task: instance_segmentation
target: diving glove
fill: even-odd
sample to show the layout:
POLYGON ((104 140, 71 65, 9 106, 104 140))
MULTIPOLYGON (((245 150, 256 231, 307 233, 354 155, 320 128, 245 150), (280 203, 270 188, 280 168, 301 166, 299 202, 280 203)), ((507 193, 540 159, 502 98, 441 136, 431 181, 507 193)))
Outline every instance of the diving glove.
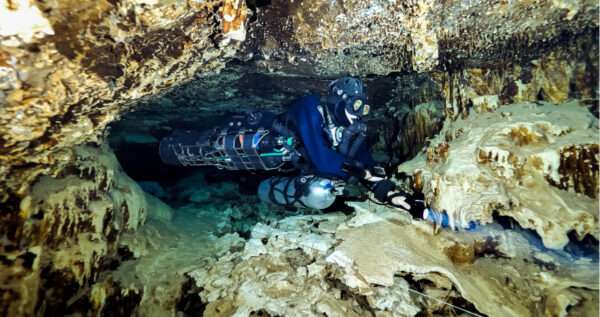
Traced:
POLYGON ((371 189, 376 199, 381 202, 384 203, 388 201, 388 193, 389 193, 395 189, 395 185, 392 181, 385 179, 377 182, 373 185, 371 189))
POLYGON ((378 165, 371 167, 370 171, 373 176, 382 177, 387 177, 386 172, 384 167, 378 165))

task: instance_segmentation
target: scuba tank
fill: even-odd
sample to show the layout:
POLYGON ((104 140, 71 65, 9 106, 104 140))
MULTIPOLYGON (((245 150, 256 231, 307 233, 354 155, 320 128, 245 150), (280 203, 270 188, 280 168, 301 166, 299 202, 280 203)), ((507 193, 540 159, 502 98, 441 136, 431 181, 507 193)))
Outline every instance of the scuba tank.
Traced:
POLYGON ((297 176, 295 177, 272 177, 261 182, 258 189, 258 196, 262 201, 279 205, 286 206, 304 207, 318 209, 324 209, 332 205, 336 197, 336 189, 334 181, 329 179, 312 176, 297 176))

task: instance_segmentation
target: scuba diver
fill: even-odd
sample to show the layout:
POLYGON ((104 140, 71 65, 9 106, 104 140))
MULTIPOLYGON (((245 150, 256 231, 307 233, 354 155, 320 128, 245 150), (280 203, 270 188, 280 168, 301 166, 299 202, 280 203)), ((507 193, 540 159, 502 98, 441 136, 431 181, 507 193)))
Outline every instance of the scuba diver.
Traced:
POLYGON ((353 77, 342 77, 330 83, 324 105, 318 95, 307 95, 294 101, 287 112, 279 115, 266 111, 255 111, 233 116, 226 126, 203 131, 177 130, 160 142, 159 150, 162 161, 167 164, 181 166, 215 166, 221 169, 231 170, 295 172, 295 176, 275 176, 260 182, 257 195, 263 201, 280 205, 324 209, 332 205, 338 195, 343 195, 344 185, 360 183, 368 188, 379 203, 407 210, 415 218, 428 220, 441 227, 448 226, 447 214, 426 209, 422 194, 412 195, 397 190, 394 183, 386 178, 385 170, 373 160, 367 144, 367 128, 364 118, 371 111, 366 96, 366 90, 361 80, 353 77))

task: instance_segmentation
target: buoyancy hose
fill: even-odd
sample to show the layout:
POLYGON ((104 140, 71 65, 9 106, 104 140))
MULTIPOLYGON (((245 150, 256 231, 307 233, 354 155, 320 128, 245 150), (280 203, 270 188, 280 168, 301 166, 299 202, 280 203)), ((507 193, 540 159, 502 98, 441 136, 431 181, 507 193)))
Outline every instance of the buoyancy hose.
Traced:
POLYGON ((364 123, 358 122, 345 128, 342 134, 342 139, 340 143, 339 149, 340 153, 344 154, 348 159, 353 159, 361 145, 366 139, 366 126, 364 123))

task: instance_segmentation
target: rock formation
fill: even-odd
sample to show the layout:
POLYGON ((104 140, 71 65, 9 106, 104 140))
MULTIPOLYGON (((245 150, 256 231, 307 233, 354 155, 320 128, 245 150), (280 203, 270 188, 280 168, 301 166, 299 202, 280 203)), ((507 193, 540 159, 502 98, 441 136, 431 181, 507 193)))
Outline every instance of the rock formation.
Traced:
POLYGON ((567 234, 573 231, 581 240, 587 233, 598 239, 598 166, 599 162, 598 143, 598 120, 577 101, 562 105, 538 104, 519 104, 501 107, 491 112, 486 110, 457 121, 447 121, 445 126, 426 151, 412 161, 402 165, 400 169, 415 175, 415 185, 423 192, 434 209, 447 211, 459 227, 471 221, 492 222, 493 212, 512 217, 523 227, 534 229, 543 239, 546 246, 552 248, 562 248, 569 242, 567 234))
POLYGON ((36 4, 23 1, 3 1, 0 7, 0 72, 2 79, 0 90, 0 118, 1 170, 0 201, 6 201, 12 193, 21 195, 35 178, 50 171, 57 162, 56 151, 84 142, 98 140, 107 125, 128 109, 128 105, 146 96, 151 96, 194 77, 218 71, 235 52, 244 33, 245 5, 244 1, 188 2, 172 3, 168 1, 105 1, 89 3, 73 1, 36 4))
POLYGON ((190 271, 188 275, 197 285, 202 300, 206 305, 203 316, 250 316, 264 314, 270 315, 329 316, 414 316, 419 312, 443 315, 464 314, 434 299, 440 299, 452 303, 460 303, 473 313, 495 316, 562 315, 569 309, 591 314, 597 307, 598 286, 596 282, 598 273, 593 264, 585 261, 578 262, 555 256, 542 257, 520 236, 508 231, 491 227, 477 233, 461 234, 446 232, 436 235, 428 228, 422 228, 402 214, 363 203, 353 204, 358 214, 353 217, 336 214, 313 216, 290 217, 270 225, 256 225, 242 250, 227 253, 210 266, 190 271))
MULTIPOLYGON (((300 1, 229 0, 219 1, 144 0, 60 1, 0 0, 0 273, 1 315, 164 315, 187 314, 254 316, 287 315, 370 316, 458 315, 464 312, 445 303, 489 316, 591 315, 598 310, 598 261, 569 252, 572 245, 598 243, 598 4, 592 0, 519 2, 314 0, 300 1), (218 121, 223 112, 256 109, 283 111, 290 100, 309 91, 323 92, 329 80, 344 73, 364 77, 374 111, 368 123, 375 156, 395 166, 418 155, 398 168, 396 181, 409 180, 402 185, 424 193, 432 206, 448 212, 457 225, 473 219, 488 226, 476 233, 432 232, 430 227, 399 212, 357 202, 344 213, 290 217, 288 211, 268 208, 240 195, 241 188, 208 184, 200 174, 167 185, 149 181, 142 188, 170 202, 171 206, 148 194, 126 174, 108 146, 109 135, 116 152, 133 144, 148 152, 156 140, 176 124, 193 124, 196 129, 218 121), (505 218, 514 222, 515 230, 505 230, 496 223, 505 218)), ((154 162, 141 151, 144 169, 154 162)))
MULTIPOLYGON (((27 186, 46 169, 52 169, 54 150, 98 138, 108 124, 129 108, 128 104, 199 76, 217 72, 232 58, 248 61, 249 68, 268 72, 280 69, 279 73, 332 76, 348 72, 359 75, 376 74, 385 75, 395 71, 452 71, 444 87, 456 113, 456 98, 461 95, 452 92, 466 82, 456 73, 472 67, 487 67, 493 70, 469 71, 474 80, 482 73, 485 83, 493 83, 487 74, 505 65, 500 60, 526 64, 515 68, 513 82, 499 82, 496 89, 505 90, 505 96, 514 97, 518 77, 521 85, 526 85, 531 75, 529 61, 558 46, 573 45, 579 38, 592 39, 597 31, 598 6, 592 2, 544 2, 531 6, 521 3, 445 3, 423 2, 405 3, 357 1, 328 2, 319 0, 261 6, 252 0, 250 10, 243 1, 207 2, 131 1, 103 2, 90 5, 68 2, 33 5, 24 0, 3 2, 1 31, 0 72, 3 76, 0 98, 5 106, 1 108, 2 136, 2 201, 21 190, 18 184, 27 186), (248 38, 241 51, 237 51, 248 25, 248 38), (10 183, 16 174, 22 175, 20 184, 10 183), (37 168, 20 168, 24 164, 36 164, 37 168)), ((591 64, 571 68, 586 97, 593 94, 597 61, 591 57, 591 64)), ((566 82, 555 75, 542 77, 536 75, 534 81, 547 79, 552 88, 543 90, 555 102, 555 80, 566 82)), ((540 62, 542 70, 567 63, 572 56, 562 56, 563 61, 540 62)), ((597 48, 579 45, 575 51, 596 55, 597 48)), ((537 97, 542 84, 536 83, 525 94, 537 97)), ((479 95, 498 94, 475 88, 479 95)))
POLYGON ((449 71, 471 67, 502 65, 509 61, 526 61, 534 58, 544 51, 586 34, 596 34, 598 25, 597 17, 598 7, 593 1, 542 1, 534 3, 486 1, 482 2, 390 1, 337 1, 311 0, 258 7, 256 26, 250 28, 248 45, 254 55, 259 54, 256 66, 267 71, 289 73, 308 73, 332 76, 342 73, 387 75, 391 72, 409 71, 424 72, 435 70, 449 71))
MULTIPOLYGON (((79 310, 78 301, 82 296, 94 298, 97 287, 104 293, 101 298, 89 299, 100 301, 115 300, 124 295, 119 292, 120 287, 110 282, 103 272, 118 264, 123 256, 123 250, 119 250, 119 239, 124 233, 137 230, 150 217, 167 221, 172 215, 172 209, 154 197, 144 193, 141 188, 122 171, 116 159, 107 147, 80 146, 61 152, 63 164, 57 167, 59 173, 40 177, 20 202, 18 214, 3 213, 3 228, 4 240, 0 279, 3 299, 0 309, 4 315, 12 316, 36 314, 60 315, 79 310), (94 286, 91 296, 89 287, 94 286)), ((141 296, 133 293, 128 296, 141 296)))
POLYGON ((469 110, 473 108, 477 111, 494 110, 498 105, 521 102, 541 100, 553 103, 562 103, 571 98, 576 98, 581 100, 592 108, 596 107, 597 91, 593 88, 598 79, 598 48, 596 44, 580 38, 571 46, 555 48, 545 55, 525 62, 518 63, 514 62, 495 67, 484 67, 464 68, 459 71, 439 74, 437 81, 441 83, 447 117, 455 118, 468 115, 469 110))

